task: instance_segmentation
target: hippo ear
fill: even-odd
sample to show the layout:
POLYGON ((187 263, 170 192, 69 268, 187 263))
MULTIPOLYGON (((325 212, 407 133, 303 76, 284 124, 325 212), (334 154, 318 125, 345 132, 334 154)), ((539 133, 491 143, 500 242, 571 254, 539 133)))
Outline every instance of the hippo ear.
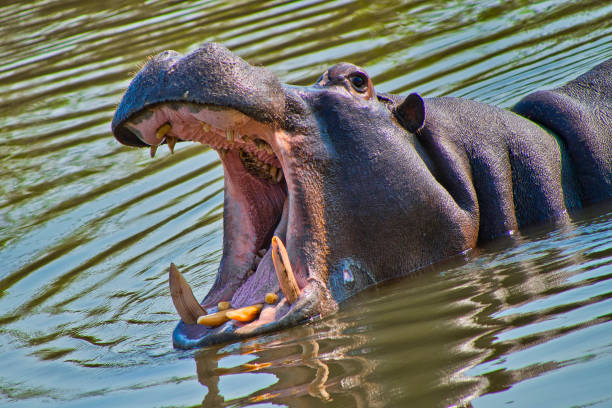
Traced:
POLYGON ((408 95, 400 105, 395 108, 394 112, 399 121, 409 132, 414 133, 418 131, 423 126, 425 115, 425 111, 424 102, 420 95, 413 93, 408 95))

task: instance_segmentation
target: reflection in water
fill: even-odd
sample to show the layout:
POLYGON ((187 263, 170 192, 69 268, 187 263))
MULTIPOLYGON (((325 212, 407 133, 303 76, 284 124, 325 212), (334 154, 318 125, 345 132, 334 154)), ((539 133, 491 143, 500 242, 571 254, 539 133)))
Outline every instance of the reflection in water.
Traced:
MULTIPOLYGON (((610 320, 612 261, 609 256, 612 242, 609 232, 611 219, 609 214, 605 225, 572 225, 553 230, 549 227, 494 242, 466 259, 452 260, 414 277, 393 282, 370 290, 347 303, 339 314, 305 326, 235 344, 202 350, 195 357, 199 381, 209 389, 202 406, 242 406, 262 402, 291 406, 354 406, 358 407, 397 406, 499 406, 508 402, 499 396, 520 384, 554 375, 565 368, 583 364, 590 359, 610 362, 610 347, 602 334, 600 341, 573 345, 571 353, 556 344, 573 343, 571 337, 588 329, 605 330, 610 320), (231 399, 219 385, 224 377, 241 373, 274 375, 273 383, 231 399), (235 362, 228 368, 217 367, 220 360, 235 362), (545 349, 541 355, 534 349, 545 349)), ((602 386, 586 399, 596 396, 611 399, 608 389, 602 386)))
POLYGON ((167 285, 167 267, 172 261, 182 270, 200 298, 213 282, 221 251, 223 180, 216 154, 201 146, 179 143, 173 156, 162 150, 150 161, 147 152, 118 146, 108 130, 114 109, 132 74, 148 55, 170 48, 187 53, 203 41, 218 40, 251 62, 268 66, 286 83, 311 84, 329 65, 346 60, 365 67, 379 91, 462 96, 507 107, 533 89, 556 86, 612 56, 612 5, 598 0, 506 2, 494 1, 251 1, 108 1, 36 0, 0 4, 0 318, 0 406, 194 406, 240 406, 269 403, 293 406, 440 406, 471 404, 476 407, 521 406, 610 406, 610 314, 612 286, 612 209, 605 207, 579 217, 571 229, 549 228, 490 245, 467 260, 452 260, 415 276, 375 288, 350 301, 340 313, 307 326, 195 353, 197 376, 189 353, 172 350, 170 336, 176 320, 167 285))

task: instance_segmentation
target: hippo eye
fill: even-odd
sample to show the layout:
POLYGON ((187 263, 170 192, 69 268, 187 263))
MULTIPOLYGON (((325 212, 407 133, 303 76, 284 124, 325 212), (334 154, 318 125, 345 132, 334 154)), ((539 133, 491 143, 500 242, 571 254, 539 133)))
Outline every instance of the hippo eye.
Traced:
POLYGON ((364 74, 360 73, 353 73, 349 79, 353 88, 359 92, 364 92, 367 90, 367 86, 368 82, 367 79, 364 74))

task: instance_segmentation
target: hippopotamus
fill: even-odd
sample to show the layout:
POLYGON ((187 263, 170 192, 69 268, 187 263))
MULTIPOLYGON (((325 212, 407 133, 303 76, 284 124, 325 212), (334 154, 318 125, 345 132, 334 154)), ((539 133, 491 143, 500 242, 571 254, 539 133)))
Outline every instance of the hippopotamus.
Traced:
POLYGON ((208 43, 185 56, 169 50, 152 57, 129 84, 112 120, 112 131, 117 141, 129 146, 150 148, 152 157, 159 145, 166 144, 172 151, 179 140, 203 143, 218 152, 224 172, 223 253, 214 284, 200 303, 177 268, 171 264, 169 273, 170 293, 181 318, 172 335, 176 348, 193 348, 243 338, 292 326, 336 311, 341 303, 369 286, 410 273, 465 252, 489 240, 511 234, 534 223, 567 222, 578 209, 612 198, 612 58, 557 89, 538 91, 523 98, 512 110, 452 97, 425 98, 416 93, 405 96, 377 92, 365 70, 348 62, 331 66, 311 87, 285 85, 265 67, 253 66, 218 44, 208 43))

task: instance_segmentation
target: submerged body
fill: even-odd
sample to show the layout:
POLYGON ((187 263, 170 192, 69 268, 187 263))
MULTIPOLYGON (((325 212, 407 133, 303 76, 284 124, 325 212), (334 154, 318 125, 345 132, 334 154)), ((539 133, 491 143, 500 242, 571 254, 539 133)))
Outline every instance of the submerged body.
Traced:
POLYGON ((173 299, 182 318, 173 335, 174 345, 183 348, 202 346, 286 327, 335 310, 339 302, 378 282, 405 274, 531 224, 569 218, 573 210, 612 198, 612 59, 561 88, 533 93, 515 106, 514 112, 458 98, 421 98, 417 93, 404 97, 376 93, 369 77, 357 66, 341 63, 327 70, 313 87, 296 87, 281 84, 268 70, 251 66, 218 44, 208 44, 186 56, 167 51, 152 59, 133 80, 117 110, 112 126, 116 138, 126 145, 143 146, 173 145, 178 139, 204 143, 219 151, 225 173, 224 230, 223 255, 216 281, 200 306, 175 268, 170 272, 173 299), (220 302, 233 309, 228 318, 220 302), (212 316, 199 320, 216 323, 196 324, 201 315, 212 316))

